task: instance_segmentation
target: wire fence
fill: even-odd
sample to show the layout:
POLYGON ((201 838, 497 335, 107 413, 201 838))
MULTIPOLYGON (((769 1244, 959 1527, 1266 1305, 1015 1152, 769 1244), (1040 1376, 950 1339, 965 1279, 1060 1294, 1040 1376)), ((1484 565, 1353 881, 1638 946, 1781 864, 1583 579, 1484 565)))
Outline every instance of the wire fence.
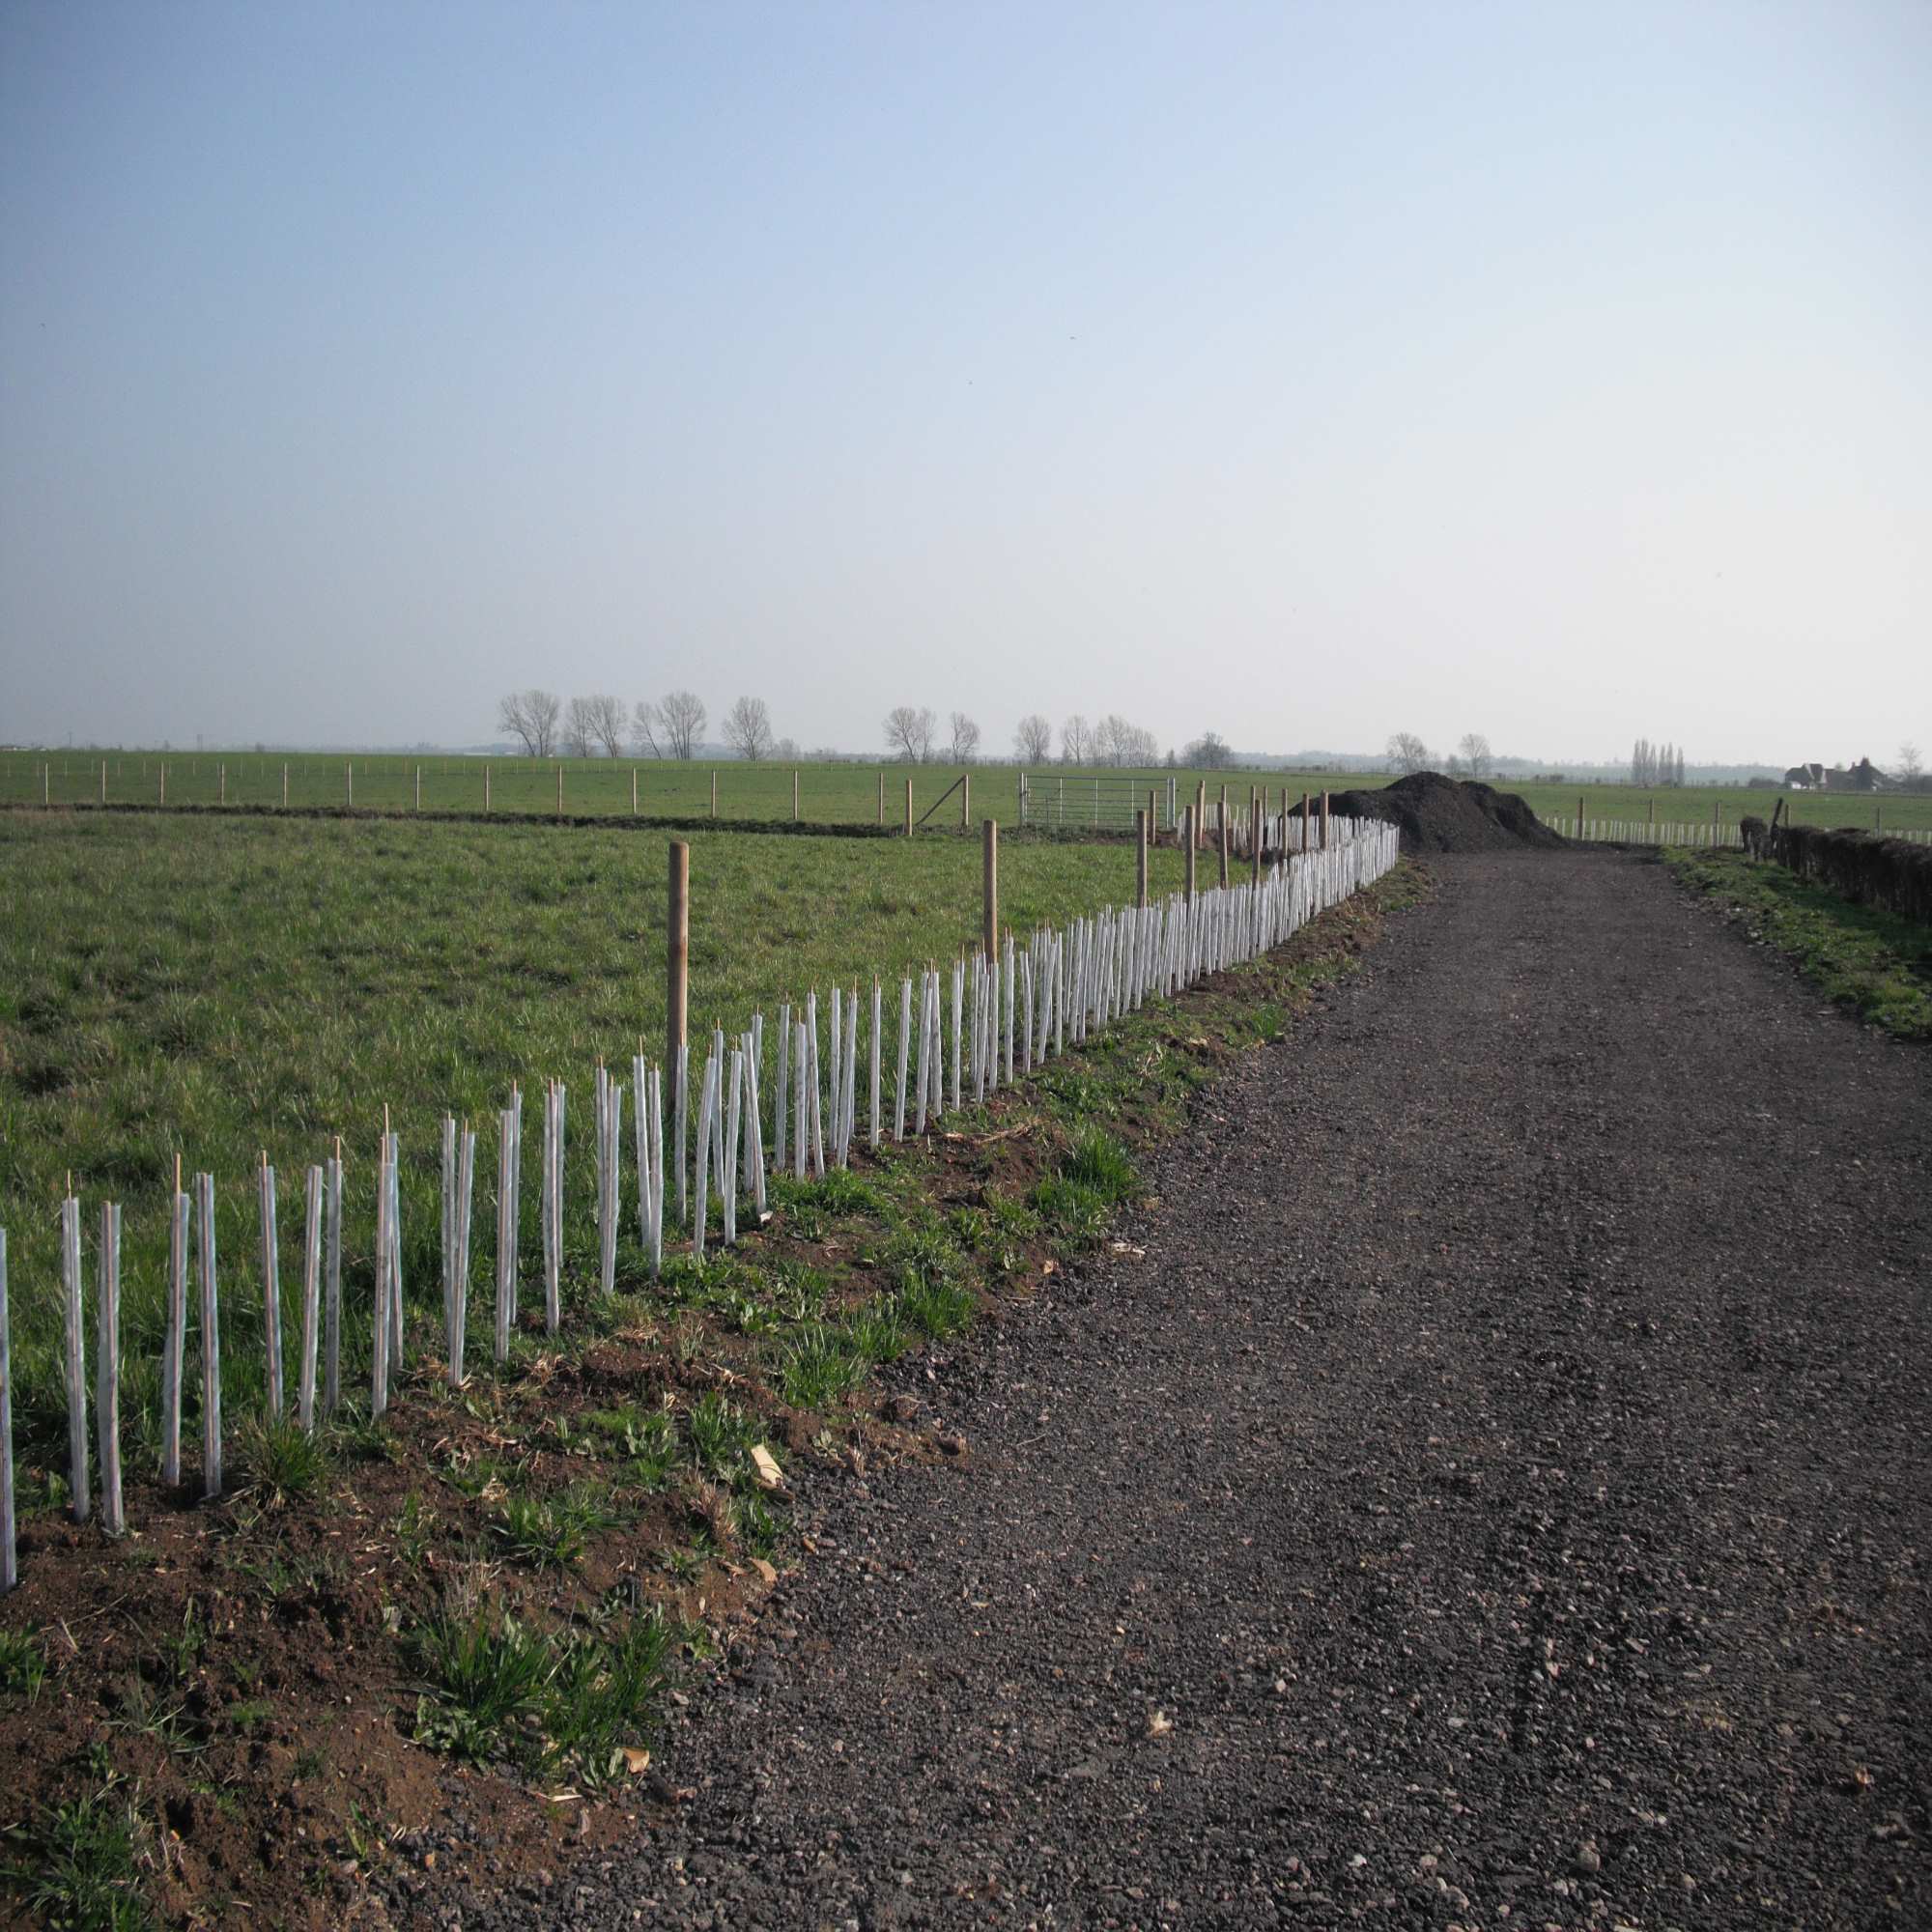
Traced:
MULTIPOLYGON (((595 1274, 602 1293, 614 1291, 620 1232, 630 1219, 652 1279, 677 1245, 700 1264, 713 1238, 728 1247, 766 1215, 771 1178, 813 1179, 851 1166, 856 1151, 917 1138, 1100 1035, 1124 1016, 1281 945, 1314 917, 1386 874, 1399 857, 1397 829, 1380 821, 1326 820, 1324 842, 1243 882, 1100 911, 1019 937, 991 930, 992 945, 888 986, 875 976, 752 1016, 741 1031, 713 1030, 696 1064, 687 1039, 658 1063, 635 1054, 625 1075, 599 1062, 590 1071, 595 1274)), ((277 1173, 265 1156, 248 1180, 256 1201, 258 1318, 242 1341, 265 1356, 264 1420, 312 1431, 343 1406, 352 1354, 366 1361, 370 1416, 390 1406, 412 1340, 400 1186, 402 1137, 385 1113, 369 1189, 352 1198, 340 1140, 302 1174, 299 1268, 284 1289, 277 1173), (371 1293, 345 1297, 345 1223, 374 1227, 371 1293), (293 1405, 284 1378, 290 1332, 297 1351, 293 1405), (350 1346, 356 1326, 369 1338, 366 1355, 350 1346)), ((82 1202, 70 1190, 58 1207, 70 1511, 85 1524, 98 1488, 102 1530, 116 1536, 127 1526, 122 1472, 121 1220, 117 1204, 99 1204, 92 1330, 94 1426, 89 1430, 89 1323, 83 1279, 82 1202)), ((441 1183, 436 1340, 450 1387, 468 1380, 471 1288, 480 1274, 492 1295, 491 1350, 500 1366, 523 1321, 523 1087, 515 1084, 496 1119, 495 1254, 485 1263, 473 1238, 479 1135, 449 1113, 440 1120, 441 1183)), ((159 1395, 161 1485, 181 1490, 191 1358, 198 1372, 199 1495, 223 1494, 222 1261, 216 1250, 216 1177, 202 1171, 185 1188, 179 1163, 172 1196, 159 1395)), ((569 1090, 549 1078, 541 1084, 538 1216, 543 1332, 561 1327, 567 1205, 563 1182, 569 1090)), ((0 1591, 17 1581, 13 1373, 5 1228, 0 1226, 0 1591)))

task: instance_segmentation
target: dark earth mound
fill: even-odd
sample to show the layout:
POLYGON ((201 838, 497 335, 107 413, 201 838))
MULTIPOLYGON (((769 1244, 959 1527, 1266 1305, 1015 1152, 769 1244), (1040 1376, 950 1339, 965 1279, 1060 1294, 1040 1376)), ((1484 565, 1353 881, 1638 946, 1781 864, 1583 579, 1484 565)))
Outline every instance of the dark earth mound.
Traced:
POLYGON ((1431 771, 1402 778, 1384 788, 1331 793, 1330 810, 1340 815, 1391 821, 1401 828, 1401 847, 1405 853, 1492 851, 1524 846, 1559 848, 1565 842, 1560 835, 1540 823, 1524 799, 1476 781, 1453 780, 1431 771))

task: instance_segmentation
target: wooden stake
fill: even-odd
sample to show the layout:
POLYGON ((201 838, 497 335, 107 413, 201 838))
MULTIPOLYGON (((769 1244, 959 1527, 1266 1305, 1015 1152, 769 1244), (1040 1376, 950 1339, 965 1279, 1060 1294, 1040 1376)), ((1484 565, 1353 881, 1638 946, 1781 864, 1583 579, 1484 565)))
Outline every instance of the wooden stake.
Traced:
POLYGON ((882 768, 877 775, 877 825, 883 827, 884 820, 886 777, 882 768))
POLYGON ((800 806, 800 774, 795 767, 793 774, 792 789, 793 793, 793 818, 795 823, 799 821, 801 816, 800 806))
POLYGON ((1231 831, 1226 797, 1227 787, 1223 786, 1218 814, 1218 848, 1219 885, 1225 890, 1230 883, 1230 842, 1231 831))
POLYGON ((970 774, 962 774, 960 784, 961 794, 961 830, 970 829, 970 774))
MULTIPOLYGON (((667 1064, 674 1065, 688 1037, 689 908, 689 844, 675 839, 668 844, 668 877, 667 985, 667 1064)), ((681 1139, 678 1149, 679 1169, 682 1174, 683 1149, 681 1139)))
POLYGON ((710 815, 714 820, 718 815, 718 776, 715 769, 710 772, 710 815))
POLYGON ((97 1285, 97 1408, 100 1476, 102 1529, 116 1538, 125 1532, 118 1406, 121 1209, 118 1205, 102 1204, 97 1285))
POLYGON ((1199 805, 1185 808, 1185 874, 1184 893, 1186 901, 1191 905, 1197 895, 1197 844, 1195 813, 1199 805))
POLYGON ((905 836, 911 838, 914 829, 913 809, 913 781, 909 777, 905 781, 905 802, 904 828, 905 836))
POLYGON ((995 957, 998 933, 998 822, 991 817, 984 819, 982 830, 983 878, 982 933, 981 944, 988 963, 995 957))

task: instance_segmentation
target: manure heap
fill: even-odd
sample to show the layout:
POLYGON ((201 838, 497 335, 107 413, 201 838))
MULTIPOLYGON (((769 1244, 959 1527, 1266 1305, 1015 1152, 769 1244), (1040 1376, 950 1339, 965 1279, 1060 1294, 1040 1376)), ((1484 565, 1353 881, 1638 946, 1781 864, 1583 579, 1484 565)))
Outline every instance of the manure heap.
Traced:
POLYGON ((1334 814, 1391 822, 1399 826, 1401 848, 1405 853, 1486 851, 1526 847, 1557 848, 1566 843, 1560 835, 1540 823, 1523 799, 1477 781, 1454 780, 1429 771, 1406 777, 1385 787, 1331 794, 1330 805, 1334 814))

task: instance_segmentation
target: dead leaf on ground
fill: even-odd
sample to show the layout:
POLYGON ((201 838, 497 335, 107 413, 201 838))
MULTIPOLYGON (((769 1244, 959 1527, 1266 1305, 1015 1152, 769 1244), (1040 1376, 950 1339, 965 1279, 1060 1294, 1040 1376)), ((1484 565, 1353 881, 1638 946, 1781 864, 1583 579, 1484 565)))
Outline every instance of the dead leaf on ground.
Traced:
POLYGON ((782 1470, 767 1445, 757 1444, 751 1449, 750 1454, 756 1477, 761 1486, 769 1490, 776 1490, 782 1486, 782 1470))
POLYGON ((640 1776, 649 1769, 652 1753, 646 1748, 625 1746, 622 1749, 626 1772, 632 1776, 640 1776))

